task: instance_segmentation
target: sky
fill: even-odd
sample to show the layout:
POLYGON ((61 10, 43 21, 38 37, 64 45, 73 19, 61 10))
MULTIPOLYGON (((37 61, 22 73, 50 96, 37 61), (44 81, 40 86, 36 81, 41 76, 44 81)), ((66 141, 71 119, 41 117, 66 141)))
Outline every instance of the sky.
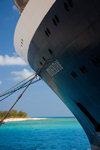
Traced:
MULTIPOLYGON (((4 92, 6 90, 20 81, 31 75, 34 71, 19 57, 15 51, 14 44, 14 33, 16 26, 17 23, 20 16, 18 11, 13 2, 13 0, 0 0, 0 93, 4 92)), ((44 81, 41 80, 33 85, 31 85, 25 93, 24 95, 14 108, 15 109, 19 111, 21 110, 26 112, 30 117, 60 117, 73 116, 71 112, 69 110, 58 97, 47 85, 44 81)), ((19 91, 13 95, 9 98, 4 101, 5 102, 0 102, 0 110, 5 111, 3 110, 8 110, 15 101, 19 95, 21 91, 19 91)))

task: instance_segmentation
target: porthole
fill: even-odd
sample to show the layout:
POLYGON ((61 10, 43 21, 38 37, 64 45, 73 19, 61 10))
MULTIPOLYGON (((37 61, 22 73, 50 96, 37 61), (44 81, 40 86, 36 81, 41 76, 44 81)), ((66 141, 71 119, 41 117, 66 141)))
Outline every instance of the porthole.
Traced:
POLYGON ((97 67, 98 67, 98 62, 94 59, 91 60, 94 66, 97 67))
POLYGON ((49 35, 47 31, 45 31, 46 36, 50 37, 49 36, 49 35))
POLYGON ((59 17, 58 19, 57 15, 55 15, 55 18, 58 23, 59 23, 59 17))
POLYGON ((55 20, 53 18, 52 20, 54 25, 57 26, 57 24, 55 20))
POLYGON ((42 57, 45 62, 47 60, 43 57, 42 57))
POLYGON ((69 8, 67 3, 65 1, 64 3, 64 9, 65 7, 66 11, 69 11, 69 8))
POLYGON ((51 33, 49 29, 47 27, 45 31, 46 36, 48 36, 48 38, 51 33))
POLYGON ((77 76, 78 75, 74 72, 71 73, 71 74, 73 78, 76 78, 77 76))
POLYGON ((21 39, 21 49, 23 46, 23 39, 21 39))
POLYGON ((69 6, 72 7, 73 7, 72 0, 68 0, 69 6))
POLYGON ((85 66, 81 66, 80 69, 81 72, 84 73, 88 72, 85 66))
POLYGON ((42 62, 40 62, 40 65, 42 65, 42 62))
POLYGON ((51 55, 53 54, 52 50, 50 49, 48 50, 51 55))
POLYGON ((47 34, 51 34, 50 30, 47 28, 46 27, 46 31, 49 33, 47 34))
POLYGON ((59 23, 60 22, 58 16, 56 14, 52 20, 54 25, 57 26, 59 23))

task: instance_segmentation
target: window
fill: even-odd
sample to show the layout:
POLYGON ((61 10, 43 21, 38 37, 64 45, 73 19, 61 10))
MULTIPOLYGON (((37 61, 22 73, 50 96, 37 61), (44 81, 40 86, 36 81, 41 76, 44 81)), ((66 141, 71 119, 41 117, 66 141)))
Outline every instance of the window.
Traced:
POLYGON ((49 35, 47 31, 45 29, 45 33, 49 38, 49 35))
POLYGON ((40 65, 42 65, 42 62, 40 62, 40 65))
POLYGON ((50 30, 47 28, 46 27, 46 31, 49 33, 47 34, 51 34, 50 30))
POLYGON ((85 66, 81 66, 80 69, 81 72, 84 73, 88 72, 85 66))
POLYGON ((47 60, 43 57, 42 57, 45 62, 47 60))
POLYGON ((21 47, 23 47, 23 39, 21 39, 21 47))
POLYGON ((57 26, 57 24, 55 20, 56 19, 52 19, 54 25, 57 26))
POLYGON ((59 24, 59 17, 58 19, 57 15, 55 15, 55 19, 59 24))
POLYGON ((60 22, 58 17, 57 16, 56 14, 52 20, 54 25, 57 26, 59 23, 60 22))
POLYGON ((73 78, 76 78, 77 76, 78 75, 74 72, 71 73, 71 74, 73 78))
POLYGON ((49 29, 47 27, 45 31, 46 36, 48 36, 49 37, 51 33, 49 29))
POLYGON ((68 0, 69 6, 72 7, 73 7, 72 0, 68 0))
POLYGON ((92 59, 92 63, 93 63, 95 67, 98 67, 100 63, 100 58, 96 57, 94 58, 96 59, 92 59))
POLYGON ((72 0, 66 0, 66 2, 64 2, 64 7, 66 10, 67 11, 71 10, 69 9, 73 7, 72 0))
POLYGON ((53 54, 52 50, 50 49, 48 50, 51 55, 53 54))
POLYGON ((67 10, 65 11, 69 11, 69 8, 66 2, 64 2, 64 8, 67 10))

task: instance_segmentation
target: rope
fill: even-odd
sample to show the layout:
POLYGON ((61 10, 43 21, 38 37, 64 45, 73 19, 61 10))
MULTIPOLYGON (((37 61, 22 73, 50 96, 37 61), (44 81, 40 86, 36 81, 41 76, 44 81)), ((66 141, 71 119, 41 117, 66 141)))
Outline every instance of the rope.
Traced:
POLYGON ((30 81, 29 83, 24 89, 15 102, 11 107, 9 110, 0 122, 0 127, 3 123, 3 122, 7 117, 10 112, 20 99, 28 88, 34 79, 36 76, 37 78, 37 76, 41 71, 46 64, 46 60, 43 65, 38 69, 34 76, 30 81))
POLYGON ((16 87, 22 83, 30 78, 34 75, 36 74, 32 74, 32 75, 21 81, 7 90, 4 92, 0 94, 0 97, 4 95, 6 93, 12 89, 16 87))
MULTIPOLYGON (((30 80, 26 82, 20 86, 19 86, 16 88, 8 92, 1 96, 0 102, 4 101, 5 100, 10 96, 19 90, 25 88, 27 86, 31 79, 30 80), (3 97, 3 98, 2 99, 2 97, 3 97)), ((33 84, 41 80, 40 78, 34 81, 33 80, 31 84, 33 84)))
MULTIPOLYGON (((4 92, 0 94, 0 102, 1 102, 4 100, 8 97, 17 91, 27 86, 30 81, 32 79, 28 80, 30 78, 36 74, 33 74, 25 79, 26 78, 15 85, 13 86, 4 92), (28 81, 26 81, 27 79, 28 81), (25 80, 26 82, 24 82, 25 80), (23 83, 21 84, 21 83, 23 83), (24 83, 23 82, 24 82, 24 83), (18 86, 19 85, 19 86, 18 86)), ((53 59, 47 59, 46 62, 49 62, 52 61, 53 59)), ((34 82, 31 83, 31 84, 34 84, 34 82)), ((36 81, 37 82, 38 80, 36 81)), ((55 57, 54 57, 55 58, 55 57)))

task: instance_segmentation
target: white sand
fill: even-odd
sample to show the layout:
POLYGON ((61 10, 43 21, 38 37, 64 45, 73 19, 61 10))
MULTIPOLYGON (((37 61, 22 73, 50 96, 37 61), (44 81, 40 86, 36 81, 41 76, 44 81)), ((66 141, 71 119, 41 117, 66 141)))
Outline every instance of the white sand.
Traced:
POLYGON ((5 119, 4 122, 17 122, 22 121, 35 120, 43 120, 48 118, 7 118, 9 119, 5 119))

